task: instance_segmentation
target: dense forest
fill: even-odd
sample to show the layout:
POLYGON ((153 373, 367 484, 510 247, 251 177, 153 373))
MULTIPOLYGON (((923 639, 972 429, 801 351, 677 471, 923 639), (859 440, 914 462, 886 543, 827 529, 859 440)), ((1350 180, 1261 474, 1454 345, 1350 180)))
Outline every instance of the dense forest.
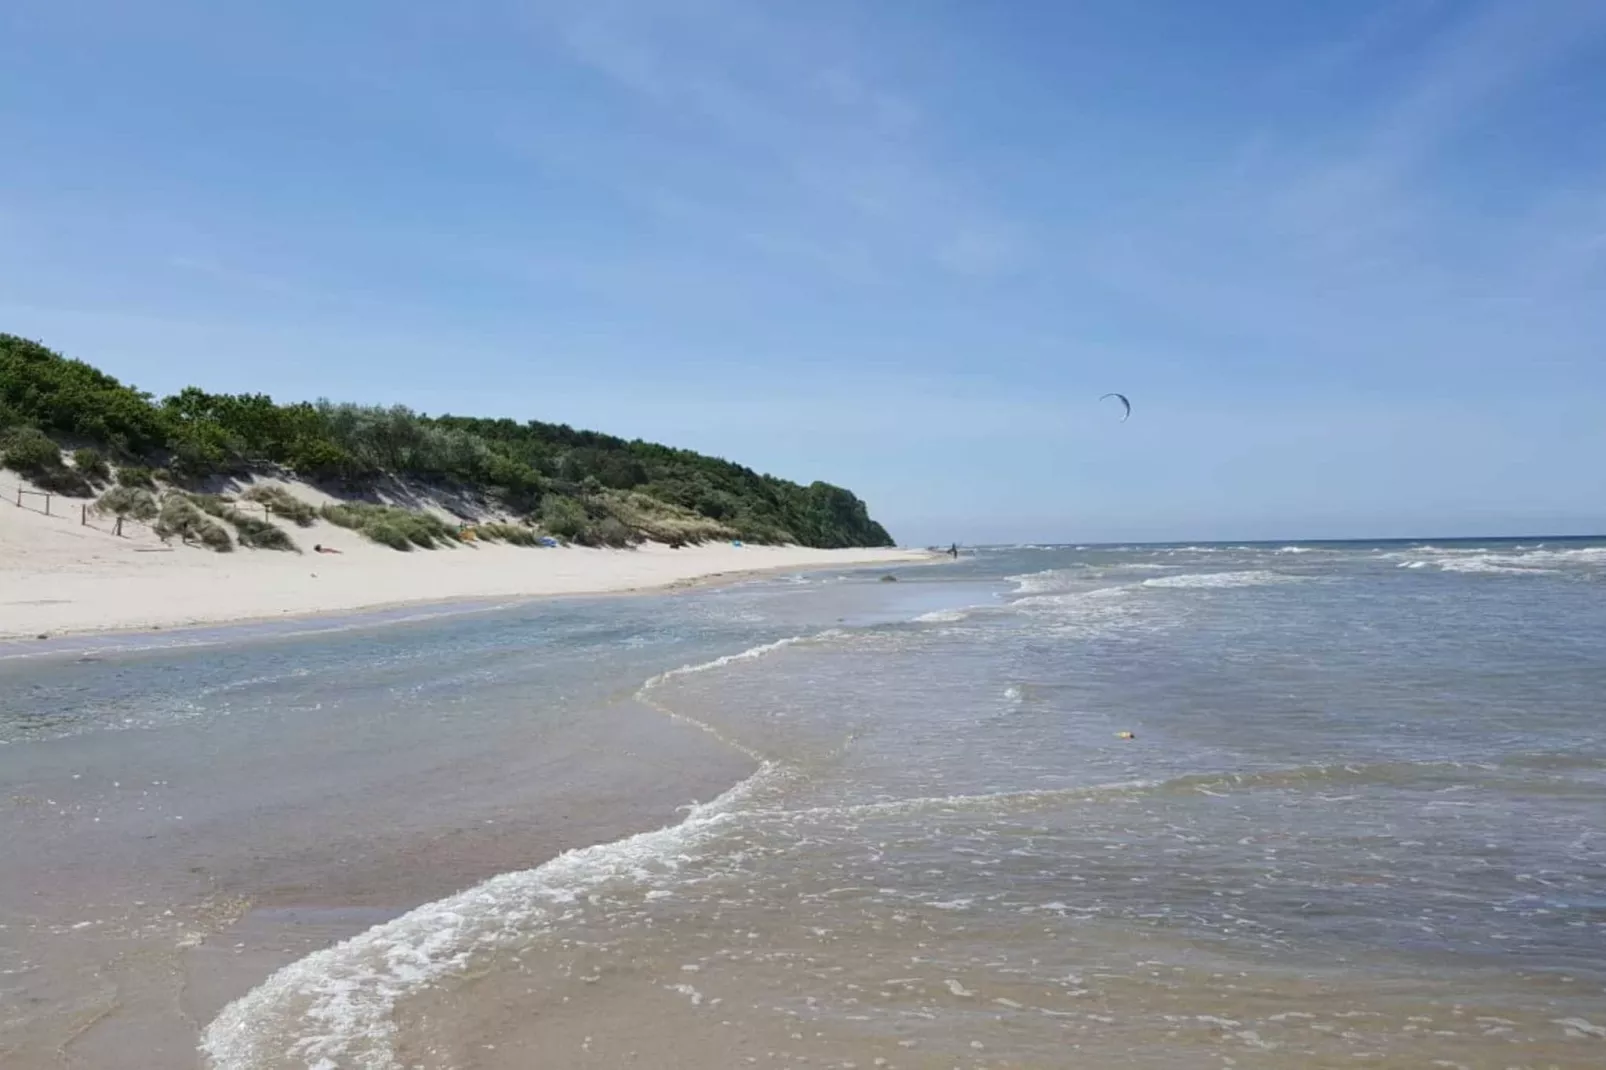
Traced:
POLYGON ((819 481, 805 486, 694 452, 541 422, 423 415, 406 408, 320 402, 278 403, 265 394, 213 394, 192 386, 160 401, 79 360, 66 358, 33 341, 0 333, 0 449, 5 465, 64 493, 89 495, 94 472, 111 462, 134 473, 149 470, 178 486, 197 486, 210 478, 284 469, 347 496, 360 496, 391 479, 483 495, 534 524, 579 541, 621 542, 620 537, 587 537, 628 528, 633 538, 656 537, 654 517, 703 518, 707 523, 678 528, 708 537, 715 533, 756 542, 832 547, 892 545, 891 537, 853 493, 819 481), (71 466, 62 462, 58 447, 77 449, 71 466))

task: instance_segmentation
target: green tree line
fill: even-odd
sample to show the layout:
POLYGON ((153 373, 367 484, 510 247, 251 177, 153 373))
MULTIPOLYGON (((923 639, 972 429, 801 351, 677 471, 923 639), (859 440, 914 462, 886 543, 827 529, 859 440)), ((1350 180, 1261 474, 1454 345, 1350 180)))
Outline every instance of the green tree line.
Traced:
POLYGON ((833 547, 892 545, 890 536, 852 492, 820 481, 804 486, 692 451, 536 421, 425 415, 400 406, 380 407, 326 401, 278 403, 266 394, 213 394, 193 386, 159 400, 81 361, 64 357, 33 341, 0 332, 0 436, 31 428, 64 445, 97 447, 119 463, 161 467, 187 482, 278 467, 338 490, 361 492, 388 475, 490 493, 516 511, 529 516, 562 512, 564 498, 582 504, 608 493, 634 492, 719 522, 747 541, 833 547))

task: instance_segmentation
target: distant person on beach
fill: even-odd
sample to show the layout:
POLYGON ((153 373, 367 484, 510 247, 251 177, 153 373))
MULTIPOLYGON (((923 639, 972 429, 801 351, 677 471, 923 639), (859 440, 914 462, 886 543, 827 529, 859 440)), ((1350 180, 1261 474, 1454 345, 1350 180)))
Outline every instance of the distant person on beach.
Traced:
POLYGON ((957 559, 958 555, 957 544, 951 544, 949 552, 950 556, 954 559, 957 559))
POLYGON ((325 547, 320 544, 315 544, 313 548, 315 552, 323 554, 339 554, 343 551, 329 547, 325 547))

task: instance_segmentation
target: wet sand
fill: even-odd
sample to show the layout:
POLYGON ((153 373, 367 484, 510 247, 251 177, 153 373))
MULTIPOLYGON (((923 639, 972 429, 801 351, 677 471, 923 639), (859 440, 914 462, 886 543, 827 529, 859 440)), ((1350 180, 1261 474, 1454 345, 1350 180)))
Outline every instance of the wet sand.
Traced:
POLYGON ((0 1062, 9 1070, 138 1070, 199 1066, 198 1034, 219 1010, 283 965, 391 917, 502 872, 537 865, 561 852, 675 822, 681 806, 716 795, 749 771, 749 762, 700 733, 627 702, 542 720, 516 746, 505 736, 447 744, 430 757, 373 747, 371 739, 333 727, 278 741, 272 748, 206 745, 178 754, 168 733, 98 733, 31 746, 26 770, 6 761, 23 747, 0 747, 5 798, 0 800, 0 857, 29 860, 0 876, 0 1062))

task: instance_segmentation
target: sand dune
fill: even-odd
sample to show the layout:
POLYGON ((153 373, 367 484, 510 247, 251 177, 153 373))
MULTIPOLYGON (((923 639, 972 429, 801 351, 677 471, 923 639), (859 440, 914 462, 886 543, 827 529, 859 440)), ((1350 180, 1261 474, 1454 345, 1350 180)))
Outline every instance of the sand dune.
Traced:
MULTIPOLYGON (((229 555, 157 539, 146 527, 129 524, 123 537, 111 535, 111 519, 89 516, 93 527, 80 524, 80 501, 55 497, 51 517, 36 511, 44 500, 29 497, 20 509, 9 492, 0 504, 0 637, 220 623, 448 600, 616 592, 672 586, 735 573, 930 560, 928 552, 884 549, 839 550, 711 544, 674 550, 652 543, 633 550, 522 548, 493 543, 405 553, 374 544, 351 531, 320 521, 308 529, 285 525, 305 553, 238 549, 229 555), (339 555, 313 553, 315 543, 340 549, 339 555)), ((306 498, 321 497, 307 488, 294 488, 306 498)))

